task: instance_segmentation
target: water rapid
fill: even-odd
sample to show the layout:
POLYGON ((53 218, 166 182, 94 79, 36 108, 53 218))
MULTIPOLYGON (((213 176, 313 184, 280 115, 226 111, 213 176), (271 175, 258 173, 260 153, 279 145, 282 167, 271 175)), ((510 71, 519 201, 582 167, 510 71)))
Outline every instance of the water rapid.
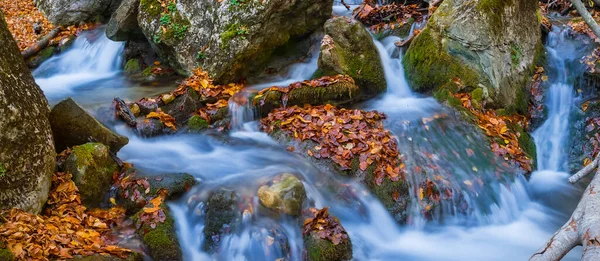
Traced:
MULTIPOLYGON (((565 171, 565 135, 568 131, 568 116, 575 98, 566 64, 577 60, 572 53, 555 51, 572 47, 560 30, 551 33, 548 46, 550 73, 548 97, 548 119, 534 134, 538 152, 538 169, 528 181, 493 155, 481 137, 432 98, 412 93, 404 75, 401 52, 393 45, 400 38, 390 37, 375 42, 385 69, 388 92, 378 99, 362 104, 361 108, 383 111, 389 116, 386 125, 398 139, 400 151, 405 155, 413 196, 408 225, 398 225, 382 205, 363 185, 345 178, 322 172, 302 157, 286 150, 259 129, 251 109, 246 105, 230 104, 234 129, 229 135, 209 132, 202 134, 181 134, 151 138, 139 138, 124 125, 115 126, 116 131, 131 138, 129 143, 117 155, 147 173, 165 173, 184 172, 192 174, 200 182, 180 200, 169 204, 176 220, 179 240, 186 260, 273 260, 284 256, 289 260, 303 260, 301 230, 296 220, 270 216, 261 212, 256 196, 257 187, 284 171, 301 177, 306 188, 309 201, 317 207, 330 207, 330 212, 337 216, 351 236, 355 260, 525 260, 541 246, 566 219, 574 207, 580 192, 567 184, 565 171), (205 202, 210 192, 225 186, 240 194, 238 205, 243 208, 243 222, 237 232, 220 238, 219 254, 213 257, 202 251, 205 216, 205 202), (449 195, 437 208, 426 215, 427 205, 419 200, 419 188, 428 181, 450 188, 449 195), (483 184, 478 189, 472 184, 483 184)), ((144 88, 123 78, 119 69, 123 44, 111 42, 102 35, 85 34, 79 37, 70 51, 49 60, 33 73, 50 101, 71 96, 92 112, 100 102, 109 105, 116 92, 134 100, 163 89, 144 88)), ((316 53, 310 61, 293 66, 287 77, 256 85, 261 86, 283 85, 293 81, 307 79, 316 69, 316 53)), ((571 253, 565 260, 577 260, 577 253, 571 253)))

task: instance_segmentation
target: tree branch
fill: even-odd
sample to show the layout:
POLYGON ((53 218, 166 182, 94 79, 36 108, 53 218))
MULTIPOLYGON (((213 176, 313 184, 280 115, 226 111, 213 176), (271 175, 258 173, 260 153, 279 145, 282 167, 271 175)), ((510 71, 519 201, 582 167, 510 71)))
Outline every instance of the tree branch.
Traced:
POLYGON ((573 5, 586 23, 591 29, 596 36, 596 37, 600 38, 600 27, 596 22, 580 0, 570 0, 573 5))
POLYGON ((598 167, 598 163, 600 162, 600 152, 596 157, 593 161, 593 162, 586 166, 575 174, 570 177, 569 180, 570 183, 573 184, 577 183, 580 179, 584 177, 590 173, 595 169, 598 167))

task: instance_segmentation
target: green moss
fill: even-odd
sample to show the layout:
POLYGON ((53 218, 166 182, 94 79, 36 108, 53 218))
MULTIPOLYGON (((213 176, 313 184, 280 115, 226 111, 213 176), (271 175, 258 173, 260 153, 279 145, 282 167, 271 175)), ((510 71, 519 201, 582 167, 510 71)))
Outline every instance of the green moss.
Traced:
POLYGON ((304 236, 304 242, 307 252, 307 259, 310 261, 331 261, 352 260, 352 244, 349 238, 347 242, 343 242, 337 245, 335 245, 328 240, 320 239, 312 235, 304 236))
POLYGON ((160 15, 161 11, 161 5, 159 1, 155 0, 140 0, 140 6, 142 11, 145 12, 151 16, 156 16, 160 15))
POLYGON ((124 67, 124 72, 127 74, 133 74, 138 73, 141 71, 141 67, 140 62, 139 60, 134 58, 127 61, 124 67))
POLYGON ((221 41, 220 46, 221 49, 227 49, 229 46, 230 41, 235 37, 238 36, 245 38, 245 35, 248 35, 248 30, 246 26, 235 23, 231 23, 227 28, 227 30, 221 33, 220 38, 221 41))
POLYGON ((505 108, 507 114, 511 115, 516 113, 522 115, 527 115, 528 103, 526 95, 525 88, 515 88, 515 99, 513 103, 505 108))
POLYGON ((74 146, 72 150, 72 154, 76 155, 78 165, 92 166, 96 166, 96 163, 94 159, 94 156, 96 149, 97 146, 104 146, 103 144, 99 143, 87 143, 82 145, 76 146, 74 146))
POLYGON ((3 243, 1 241, 0 243, 0 261, 11 261, 15 260, 14 255, 7 249, 3 247, 5 247, 3 243))
POLYGON ((464 86, 469 87, 477 86, 479 79, 479 75, 473 70, 456 58, 450 55, 442 44, 441 40, 431 26, 428 26, 414 39, 403 59, 408 80, 415 90, 421 92, 435 92, 439 87, 450 85, 453 78, 460 78, 464 86))
POLYGON ((511 54, 512 66, 515 68, 519 65, 523 56, 522 49, 518 44, 512 43, 511 44, 511 54))
POLYGON ((155 66, 150 66, 148 67, 142 71, 142 76, 148 77, 149 76, 153 75, 152 72, 152 71, 154 67, 155 66))
MULTIPOLYGON (((174 220, 165 204, 164 203, 161 207, 166 216, 165 221, 161 223, 157 223, 155 229, 146 224, 140 228, 138 232, 142 238, 150 253, 150 256, 155 260, 182 260, 182 254, 175 230, 175 225, 174 220)), ((135 220, 139 221, 139 212, 134 218, 135 220)))
POLYGON ((486 17, 488 17, 490 25, 490 30, 495 33, 500 34, 503 30, 503 24, 504 8, 512 3, 515 0, 479 0, 476 7, 478 11, 484 12, 486 17))
POLYGON ((477 88, 471 92, 472 101, 473 100, 478 102, 482 102, 483 100, 483 89, 481 88, 477 88))
POLYGON ((508 127, 509 127, 517 132, 519 136, 518 141, 520 146, 526 154, 526 155, 532 159, 534 164, 534 168, 537 161, 537 155, 536 146, 534 141, 530 134, 525 131, 522 127, 516 124, 510 124, 509 122, 508 127))
POLYGON ((208 122, 204 119, 198 115, 193 115, 188 121, 188 129, 191 131, 200 131, 208 128, 209 126, 208 122))

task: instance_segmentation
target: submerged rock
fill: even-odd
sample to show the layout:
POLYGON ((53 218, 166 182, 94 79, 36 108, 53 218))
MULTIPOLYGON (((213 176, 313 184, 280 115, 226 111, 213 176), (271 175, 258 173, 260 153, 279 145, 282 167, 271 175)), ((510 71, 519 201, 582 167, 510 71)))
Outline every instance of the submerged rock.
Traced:
POLYGON ((325 20, 331 16, 333 0, 295 1, 279 0, 262 2, 258 1, 207 1, 181 0, 163 7, 159 0, 143 0, 140 4, 138 22, 147 38, 152 42, 159 55, 181 74, 189 74, 199 66, 211 73, 218 82, 234 82, 247 75, 250 70, 260 64, 265 62, 276 48, 285 44, 291 38, 306 35, 322 26, 325 20))
POLYGON ((131 59, 127 61, 124 67, 124 73, 130 75, 141 73, 141 62, 137 59, 131 59))
POLYGON ((61 151, 69 147, 84 144, 91 141, 98 142, 109 146, 111 151, 115 153, 128 143, 128 138, 115 133, 98 121, 81 107, 71 98, 68 98, 55 105, 50 114, 50 121, 55 140, 56 150, 61 151))
POLYGON ((318 62, 319 69, 323 75, 333 75, 342 74, 351 76, 360 88, 361 94, 363 99, 372 97, 385 91, 387 87, 382 63, 379 54, 371 36, 360 22, 344 17, 338 17, 328 20, 325 24, 325 36, 322 42, 321 51, 318 62))
POLYGON ((527 93, 524 88, 535 71, 535 64, 543 60, 544 50, 541 40, 541 34, 538 7, 535 1, 523 0, 508 1, 500 0, 477 1, 463 0, 447 0, 442 3, 430 19, 426 26, 412 42, 403 59, 408 81, 413 89, 420 92, 432 92, 445 91, 456 92, 461 88, 473 89, 479 87, 483 88, 483 97, 491 107, 505 108, 509 114, 516 112, 525 115, 527 111, 527 93))
POLYGON ((72 25, 86 22, 105 21, 109 18, 113 11, 118 7, 122 0, 35 0, 36 7, 41 10, 54 25, 72 25))
POLYGON ((113 183, 113 173, 118 170, 118 166, 111 156, 108 147, 100 143, 89 143, 82 145, 73 147, 72 152, 66 160, 64 164, 64 170, 73 174, 73 179, 79 190, 82 202, 85 206, 99 207, 104 200, 113 183))
POLYGON ((56 162, 53 138, 48 117, 50 112, 48 103, 41 90, 36 84, 20 53, 19 49, 7 27, 3 14, 0 12, 0 62, 0 176, 0 209, 18 208, 33 213, 39 213, 47 199, 56 162))
POLYGON ((302 204, 306 198, 306 194, 303 183, 294 175, 286 173, 276 177, 272 180, 270 185, 263 185, 258 190, 258 197, 262 205, 272 210, 294 216, 299 215, 301 210, 302 204))
POLYGON ((204 239, 204 243, 202 247, 205 251, 212 252, 216 251, 223 234, 228 233, 235 228, 235 227, 241 220, 241 214, 237 206, 237 203, 240 197, 233 191, 222 188, 212 193, 209 198, 206 204, 205 215, 205 226, 203 230, 204 239))

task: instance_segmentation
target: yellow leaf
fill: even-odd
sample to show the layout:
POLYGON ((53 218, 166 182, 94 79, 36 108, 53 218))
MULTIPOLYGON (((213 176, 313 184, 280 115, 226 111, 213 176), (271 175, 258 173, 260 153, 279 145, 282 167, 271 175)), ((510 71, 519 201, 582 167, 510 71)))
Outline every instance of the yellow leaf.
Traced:
POLYGON ((110 197, 112 198, 109 199, 112 205, 117 205, 115 198, 110 197))

